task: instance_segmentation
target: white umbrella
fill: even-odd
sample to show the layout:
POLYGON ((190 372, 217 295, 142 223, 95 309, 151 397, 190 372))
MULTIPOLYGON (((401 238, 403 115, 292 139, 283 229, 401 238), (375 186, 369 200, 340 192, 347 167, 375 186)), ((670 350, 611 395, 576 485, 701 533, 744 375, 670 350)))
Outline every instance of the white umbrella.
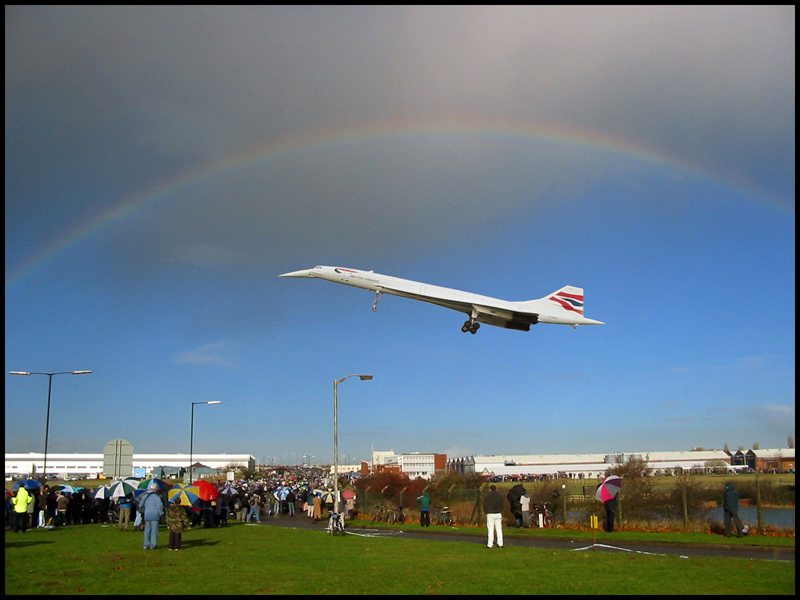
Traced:
POLYGON ((92 492, 92 496, 95 498, 109 498, 110 496, 109 486, 105 485, 102 485, 92 492))
POLYGON ((137 480, 120 480, 109 485, 109 497, 114 498, 123 497, 131 493, 136 489, 138 489, 139 481, 137 480))

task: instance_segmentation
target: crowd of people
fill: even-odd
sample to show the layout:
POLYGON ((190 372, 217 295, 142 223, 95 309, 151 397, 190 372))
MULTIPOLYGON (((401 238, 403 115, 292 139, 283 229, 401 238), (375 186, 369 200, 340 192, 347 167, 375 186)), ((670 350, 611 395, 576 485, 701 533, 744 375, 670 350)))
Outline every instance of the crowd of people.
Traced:
MULTIPOLYGON (((217 498, 202 498, 190 504, 179 504, 193 527, 218 527, 227 525, 229 518, 242 522, 259 523, 266 517, 283 515, 293 517, 303 511, 310 519, 321 520, 324 510, 333 510, 333 494, 324 488, 320 479, 290 477, 283 479, 274 478, 213 484, 217 491, 217 498)), ((138 509, 142 499, 131 493, 114 498, 106 498, 94 489, 59 490, 59 486, 27 487, 21 484, 17 489, 6 494, 5 518, 6 530, 24 531, 30 528, 71 526, 85 524, 117 524, 122 531, 128 531, 131 516, 135 515, 134 528, 143 531, 146 524, 138 509)), ((174 503, 168 496, 169 483, 155 490, 163 506, 162 516, 166 520, 168 510, 174 503)))

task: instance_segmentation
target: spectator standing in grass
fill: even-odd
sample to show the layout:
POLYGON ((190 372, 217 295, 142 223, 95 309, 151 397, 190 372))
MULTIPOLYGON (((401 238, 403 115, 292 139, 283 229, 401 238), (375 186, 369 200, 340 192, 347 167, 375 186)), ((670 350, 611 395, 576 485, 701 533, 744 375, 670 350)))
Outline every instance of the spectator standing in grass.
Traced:
POLYGON ((47 494, 46 501, 46 508, 47 512, 46 517, 46 523, 51 525, 55 525, 55 520, 57 508, 57 501, 58 499, 56 493, 51 489, 49 489, 47 494))
POLYGON ((724 520, 726 537, 731 537, 732 533, 732 520, 736 525, 739 538, 743 537, 743 525, 738 515, 739 499, 738 493, 735 488, 733 480, 725 483, 725 489, 723 503, 724 520))
POLYGON ((182 531, 185 529, 190 529, 190 523, 185 509, 181 504, 181 498, 177 497, 168 512, 166 518, 167 527, 170 531, 169 538, 169 550, 182 550, 182 531))
POLYGON ((490 491, 484 498, 483 503, 483 507, 486 514, 488 534, 487 548, 491 549, 494 544, 494 534, 496 534, 496 543, 499 548, 503 548, 502 514, 504 507, 504 498, 496 489, 496 485, 490 485, 490 491))
POLYGON ((144 549, 156 549, 158 540, 160 519, 164 512, 164 505, 162 500, 158 493, 158 484, 152 483, 149 490, 142 495, 139 501, 140 510, 143 514, 144 524, 144 549))
POLYGON ((417 500, 420 504, 420 523, 421 527, 430 527, 430 507, 432 501, 427 491, 424 491, 421 497, 417 497, 417 500))
POLYGON ((286 495, 286 502, 289 516, 293 517, 295 514, 295 508, 296 496, 291 488, 286 495))
POLYGON ((260 500, 259 496, 254 492, 249 499, 249 507, 250 505, 249 513, 247 519, 247 523, 251 522, 251 518, 255 515, 256 522, 260 524, 260 520, 259 507, 260 500))
POLYGON ((520 501, 522 518, 522 526, 526 528, 530 527, 530 496, 526 493, 520 497, 520 501))
POLYGON ((606 532, 613 532, 614 530, 615 515, 617 506, 617 494, 614 497, 604 501, 604 505, 606 512, 606 532))
POLYGON ((130 492, 120 499, 119 504, 120 509, 119 514, 118 528, 122 531, 129 531, 130 515, 132 506, 133 494, 134 493, 130 492))
POLYGON ((26 528, 36 528, 35 514, 36 500, 37 496, 33 492, 29 492, 28 495, 27 511, 27 515, 26 528))
POLYGON ((69 504, 69 499, 62 491, 58 495, 56 506, 56 525, 61 526, 66 525, 67 521, 66 515, 69 504))
POLYGON ((23 531, 21 532, 26 532, 28 527, 28 520, 27 509, 30 497, 30 495, 23 485, 20 485, 12 499, 15 515, 15 532, 23 531))
POLYGON ((314 521, 316 522, 321 519, 322 507, 322 500, 319 494, 315 493, 312 500, 313 504, 313 509, 314 521))

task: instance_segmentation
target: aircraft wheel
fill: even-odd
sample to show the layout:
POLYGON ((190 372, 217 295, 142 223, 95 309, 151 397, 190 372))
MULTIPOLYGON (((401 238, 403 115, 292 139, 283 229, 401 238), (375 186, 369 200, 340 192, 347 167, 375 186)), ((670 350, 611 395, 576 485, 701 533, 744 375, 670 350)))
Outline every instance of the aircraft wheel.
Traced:
POLYGON ((471 334, 475 334, 477 332, 477 328, 474 328, 474 327, 469 330, 471 334))
POLYGON ((467 322, 461 327, 462 332, 467 333, 465 332, 470 331, 470 327, 469 322, 467 322))

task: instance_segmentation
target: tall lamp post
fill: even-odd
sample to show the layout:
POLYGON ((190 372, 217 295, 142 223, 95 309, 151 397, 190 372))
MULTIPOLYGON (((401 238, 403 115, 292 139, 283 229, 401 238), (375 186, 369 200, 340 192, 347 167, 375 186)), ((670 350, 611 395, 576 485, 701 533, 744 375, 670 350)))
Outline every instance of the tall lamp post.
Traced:
POLYGON ((53 375, 68 374, 78 375, 83 374, 91 374, 92 370, 77 370, 79 371, 61 372, 19 372, 11 371, 10 374, 28 376, 35 374, 47 375, 49 379, 48 388, 47 413, 46 420, 46 429, 44 453, 44 461, 42 475, 46 480, 47 474, 46 466, 47 462, 49 431, 49 423, 50 407, 52 383, 52 379, 53 375))
POLYGON ((353 374, 334 381, 334 474, 334 512, 339 514, 339 500, 338 477, 338 384, 351 377, 358 376, 362 381, 374 379, 372 375, 367 375, 363 374, 359 375, 353 374))
POLYGON ((190 445, 190 453, 189 476, 189 483, 193 483, 193 466, 192 468, 193 460, 193 428, 194 410, 194 406, 200 404, 205 404, 210 405, 221 404, 222 401, 210 401, 206 402, 192 402, 191 413, 191 422, 190 445))

